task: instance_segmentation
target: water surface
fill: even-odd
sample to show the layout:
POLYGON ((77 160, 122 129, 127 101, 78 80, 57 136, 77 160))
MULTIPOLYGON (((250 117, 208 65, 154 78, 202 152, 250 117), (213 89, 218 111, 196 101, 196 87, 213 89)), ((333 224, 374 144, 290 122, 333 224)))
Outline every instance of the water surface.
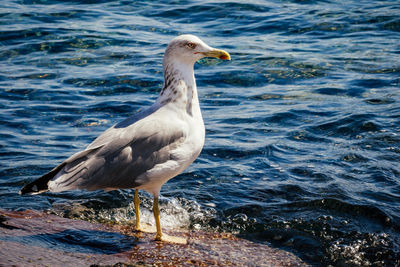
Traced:
MULTIPOLYGON (((78 191, 22 197, 18 195, 19 189, 88 144, 105 129, 149 105, 155 100, 163 82, 161 61, 165 47, 172 38, 183 33, 197 34, 209 45, 230 51, 233 60, 229 62, 206 58, 196 65, 196 77, 207 133, 205 146, 198 160, 184 173, 163 185, 161 205, 163 226, 233 232, 249 239, 291 251, 314 266, 399 266, 400 224, 400 15, 399 1, 348 1, 340 4, 335 1, 139 1, 32 1, 4 0, 0 4, 0 207, 13 210, 28 209, 48 210, 64 216, 99 221, 108 220, 122 222, 134 219, 132 191, 94 192, 78 191)), ((151 196, 143 192, 143 218, 151 223, 151 196)))

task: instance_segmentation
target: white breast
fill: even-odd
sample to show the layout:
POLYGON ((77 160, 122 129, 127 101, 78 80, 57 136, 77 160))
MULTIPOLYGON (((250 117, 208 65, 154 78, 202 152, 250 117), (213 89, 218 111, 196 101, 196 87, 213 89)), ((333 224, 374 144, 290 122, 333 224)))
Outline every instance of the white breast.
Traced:
POLYGON ((174 149, 170 151, 171 155, 171 159, 163 163, 155 165, 155 166, 144 174, 137 178, 137 181, 143 185, 136 189, 143 189, 155 195, 159 195, 160 189, 164 183, 183 172, 199 155, 203 147, 205 139, 205 129, 202 117, 201 118, 200 108, 191 116, 186 113, 177 112, 173 106, 168 107, 168 105, 162 108, 165 108, 169 115, 169 119, 180 120, 180 124, 175 121, 176 124, 181 126, 185 133, 184 140, 174 149))

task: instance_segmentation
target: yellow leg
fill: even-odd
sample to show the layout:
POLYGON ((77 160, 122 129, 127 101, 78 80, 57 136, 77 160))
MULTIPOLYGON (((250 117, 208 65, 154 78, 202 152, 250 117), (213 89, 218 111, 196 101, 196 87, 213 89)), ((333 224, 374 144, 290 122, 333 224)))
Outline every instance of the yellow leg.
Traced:
POLYGON ((138 189, 135 190, 134 199, 135 212, 136 218, 136 230, 140 231, 140 222, 139 209, 140 201, 138 193, 138 189))
POLYGON ((158 197, 154 197, 153 208, 153 214, 154 214, 157 231, 155 239, 158 241, 161 241, 162 235, 160 220, 159 215, 160 215, 158 203, 158 197))

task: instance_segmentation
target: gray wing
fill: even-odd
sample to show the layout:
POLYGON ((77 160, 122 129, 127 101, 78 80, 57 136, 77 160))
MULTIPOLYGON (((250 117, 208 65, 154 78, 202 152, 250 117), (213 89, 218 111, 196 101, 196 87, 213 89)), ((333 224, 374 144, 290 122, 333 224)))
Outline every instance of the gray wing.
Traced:
POLYGON ((173 157, 169 151, 179 146, 183 140, 185 135, 182 127, 166 116, 162 114, 155 115, 156 112, 142 119, 128 124, 124 127, 119 128, 115 126, 107 130, 83 151, 72 156, 60 165, 65 164, 63 168, 48 183, 50 191, 56 192, 74 189, 84 189, 91 190, 102 189, 133 188, 139 186, 136 178, 152 168, 156 165, 167 161, 173 157))
POLYGON ((132 131, 132 126, 136 123, 149 116, 148 120, 153 118, 152 117, 151 115, 157 111, 161 107, 154 105, 149 108, 141 112, 139 112, 129 117, 115 125, 107 130, 102 134, 95 139, 87 148, 88 149, 97 148, 95 147, 101 146, 105 144, 110 143, 118 132, 117 128, 118 129, 120 129, 119 133, 123 133, 123 129, 128 128, 132 131))

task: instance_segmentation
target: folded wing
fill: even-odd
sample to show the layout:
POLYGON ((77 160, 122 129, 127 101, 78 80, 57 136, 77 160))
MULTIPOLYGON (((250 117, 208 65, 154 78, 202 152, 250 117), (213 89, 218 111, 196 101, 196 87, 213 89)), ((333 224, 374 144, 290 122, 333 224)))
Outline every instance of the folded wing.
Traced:
POLYGON ((47 191, 57 192, 75 189, 82 189, 93 190, 100 189, 133 188, 141 185, 144 179, 137 179, 156 166, 165 162, 174 157, 173 152, 184 140, 185 136, 184 130, 185 128, 162 116, 155 116, 149 115, 145 120, 141 120, 128 123, 122 127, 115 127, 122 124, 118 124, 110 128, 101 135, 83 151, 76 153, 45 175, 24 187, 20 192, 22 194, 28 193, 35 194, 47 191), (163 129, 161 132, 156 129, 163 129))

